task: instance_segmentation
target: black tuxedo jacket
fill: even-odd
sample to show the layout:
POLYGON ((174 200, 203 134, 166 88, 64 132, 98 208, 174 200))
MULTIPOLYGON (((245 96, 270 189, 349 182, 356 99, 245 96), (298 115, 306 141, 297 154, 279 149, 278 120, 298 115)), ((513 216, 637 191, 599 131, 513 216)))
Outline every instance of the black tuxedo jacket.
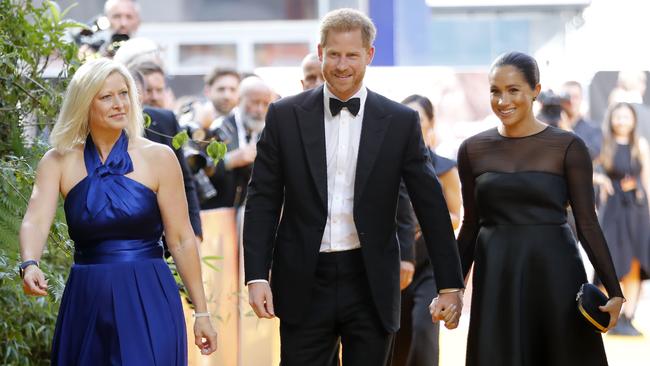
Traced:
MULTIPOLYGON (((216 166, 215 172, 209 179, 217 191, 217 195, 203 203, 202 208, 207 209, 225 207, 240 207, 245 200, 246 196, 247 186, 251 175, 252 165, 237 168, 230 170, 225 169, 224 161, 220 160, 216 166)), ((220 128, 224 136, 228 136, 227 145, 227 151, 233 151, 239 149, 238 128, 235 119, 235 115, 232 114, 224 118, 220 128)))
MULTIPOLYGON (((310 296, 327 216, 327 179, 323 97, 323 86, 270 104, 265 129, 257 146, 257 154, 248 191, 243 236, 246 281, 269 278, 270 269, 275 312, 283 321, 294 324, 300 322, 310 296)), ((359 148, 354 189, 354 219, 359 237, 371 294, 386 331, 395 332, 399 327, 400 305, 399 272, 400 251, 396 231, 396 213, 400 180, 404 180, 423 231, 432 259, 439 288, 464 288, 458 252, 446 204, 421 135, 417 112, 368 90, 359 148)))
POLYGON ((180 163, 184 181, 184 186, 187 198, 190 221, 195 235, 202 236, 202 230, 200 216, 200 209, 199 202, 193 177, 185 159, 182 149, 174 149, 172 145, 172 137, 176 135, 181 130, 173 112, 169 110, 150 107, 144 107, 143 112, 151 117, 151 123, 148 129, 145 129, 145 137, 150 140, 171 147, 180 163))

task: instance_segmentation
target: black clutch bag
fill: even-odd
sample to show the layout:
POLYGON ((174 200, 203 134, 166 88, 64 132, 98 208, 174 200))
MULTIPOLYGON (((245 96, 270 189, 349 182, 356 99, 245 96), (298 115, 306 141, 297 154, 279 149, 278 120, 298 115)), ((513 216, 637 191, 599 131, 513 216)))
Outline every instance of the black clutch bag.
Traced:
POLYGON ((597 287, 589 283, 582 284, 576 297, 577 307, 579 312, 585 321, 597 332, 605 333, 610 320, 610 314, 606 312, 602 312, 598 307, 605 305, 608 300, 607 296, 600 291, 597 287))

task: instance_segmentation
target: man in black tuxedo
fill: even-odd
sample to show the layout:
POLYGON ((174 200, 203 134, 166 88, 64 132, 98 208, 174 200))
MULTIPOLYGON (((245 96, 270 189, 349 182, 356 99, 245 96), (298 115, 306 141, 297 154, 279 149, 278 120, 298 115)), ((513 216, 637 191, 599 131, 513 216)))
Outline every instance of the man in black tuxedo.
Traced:
POLYGON ((246 281, 249 288, 249 302, 259 318, 270 318, 276 315, 280 318, 281 362, 283 366, 299 365, 328 366, 334 363, 340 341, 343 348, 343 366, 389 364, 393 333, 399 328, 400 304, 400 251, 395 230, 399 185, 404 180, 424 234, 440 291, 431 308, 433 318, 444 320, 447 328, 456 328, 460 316, 463 281, 458 253, 446 205, 422 138, 417 112, 366 89, 362 84, 366 66, 373 60, 375 28, 369 18, 360 12, 352 9, 338 9, 327 14, 321 21, 321 37, 318 49, 326 85, 272 103, 267 114, 265 129, 259 142, 248 194, 244 223, 244 253, 246 281))

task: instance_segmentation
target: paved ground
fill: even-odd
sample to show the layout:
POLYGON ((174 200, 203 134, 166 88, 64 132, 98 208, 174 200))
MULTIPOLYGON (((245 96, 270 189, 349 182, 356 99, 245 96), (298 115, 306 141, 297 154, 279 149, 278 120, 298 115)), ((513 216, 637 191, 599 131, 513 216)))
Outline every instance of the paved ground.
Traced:
MULTIPOLYGON (((635 326, 646 335, 643 337, 633 337, 611 336, 605 335, 604 338, 606 349, 610 366, 646 366, 650 365, 650 281, 646 281, 643 291, 642 298, 637 311, 635 322, 635 326)), ((453 331, 449 331, 441 326, 441 358, 440 366, 464 366, 464 361, 467 331, 469 320, 469 314, 464 313, 459 328, 453 331)), ((469 301, 468 297, 465 301, 469 301)))

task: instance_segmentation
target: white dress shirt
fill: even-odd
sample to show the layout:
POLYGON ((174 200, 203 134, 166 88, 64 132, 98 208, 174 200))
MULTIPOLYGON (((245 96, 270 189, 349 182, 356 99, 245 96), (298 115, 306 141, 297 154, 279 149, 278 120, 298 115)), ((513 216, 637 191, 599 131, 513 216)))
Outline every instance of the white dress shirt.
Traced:
POLYGON ((328 202, 327 219, 319 252, 332 252, 356 249, 360 247, 360 243, 353 216, 354 200, 354 190, 357 162, 367 90, 364 86, 350 98, 360 98, 360 109, 356 116, 352 115, 347 108, 343 108, 338 115, 332 116, 329 106, 329 98, 337 99, 324 84, 324 115, 327 169, 327 196, 328 202))
MULTIPOLYGON (((324 117, 326 150, 327 172, 328 214, 319 252, 333 252, 350 250, 360 248, 360 242, 353 217, 354 199, 354 188, 357 162, 365 103, 367 95, 367 90, 364 85, 352 98, 360 97, 360 108, 356 117, 349 112, 347 108, 343 108, 337 116, 332 116, 329 106, 329 97, 337 99, 324 84, 324 117)), ((246 283, 269 282, 262 279, 256 279, 246 283)))

